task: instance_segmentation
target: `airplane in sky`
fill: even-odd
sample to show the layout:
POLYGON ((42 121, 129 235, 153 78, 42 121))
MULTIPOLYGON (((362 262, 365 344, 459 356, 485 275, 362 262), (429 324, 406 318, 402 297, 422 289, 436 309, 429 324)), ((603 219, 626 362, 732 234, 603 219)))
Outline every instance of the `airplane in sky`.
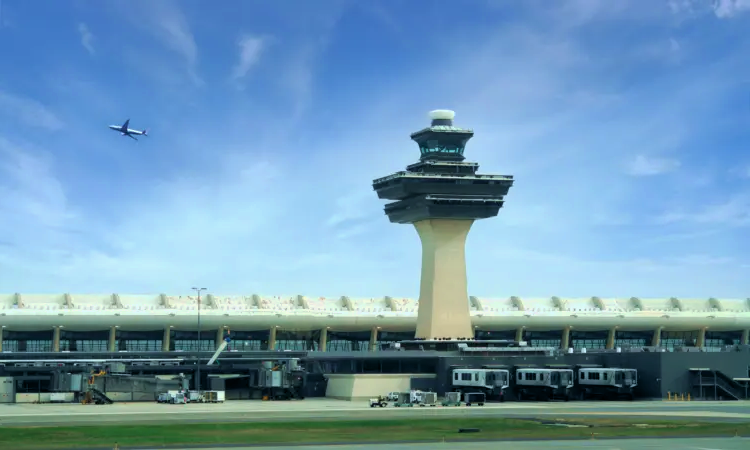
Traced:
POLYGON ((108 127, 112 130, 120 132, 123 136, 127 136, 137 141, 134 135, 141 136, 148 136, 148 128, 142 131, 128 128, 129 124, 129 120, 128 118, 122 126, 115 125, 111 125, 108 127))

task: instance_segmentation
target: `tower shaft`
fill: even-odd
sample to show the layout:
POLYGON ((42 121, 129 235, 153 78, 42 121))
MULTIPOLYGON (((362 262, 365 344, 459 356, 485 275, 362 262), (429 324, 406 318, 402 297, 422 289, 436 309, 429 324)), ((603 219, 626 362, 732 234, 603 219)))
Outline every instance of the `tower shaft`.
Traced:
POLYGON ((473 338, 474 334, 471 322, 467 286, 467 278, 465 256, 465 244, 468 233, 474 221, 470 219, 436 219, 422 220, 414 223, 422 243, 422 262, 419 303, 419 311, 415 338, 427 339, 442 338, 473 338))
POLYGON ((380 199, 392 200, 383 208, 392 223, 414 224, 422 242, 422 263, 416 337, 425 339, 470 338, 474 336, 468 296, 465 251, 466 238, 474 221, 496 216, 503 205, 505 196, 513 184, 513 176, 477 174, 479 164, 465 161, 464 154, 466 144, 474 134, 472 130, 453 125, 454 111, 437 110, 430 112, 431 126, 411 134, 411 139, 419 145, 421 156, 419 162, 409 165, 405 170, 374 180, 373 187, 380 199))

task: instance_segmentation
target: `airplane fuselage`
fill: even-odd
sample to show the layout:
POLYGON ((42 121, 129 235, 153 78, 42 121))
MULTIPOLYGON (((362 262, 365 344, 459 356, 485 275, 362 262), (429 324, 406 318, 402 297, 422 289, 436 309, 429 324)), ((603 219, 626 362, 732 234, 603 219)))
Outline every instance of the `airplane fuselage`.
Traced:
POLYGON ((124 134, 144 135, 143 131, 133 129, 125 128, 121 126, 114 125, 110 125, 109 128, 113 130, 118 131, 124 134))
POLYGON ((110 125, 109 129, 120 132, 122 136, 127 136, 135 140, 139 140, 134 137, 137 136, 148 136, 147 130, 137 130, 128 128, 129 122, 129 118, 124 124, 119 126, 117 125, 110 125))

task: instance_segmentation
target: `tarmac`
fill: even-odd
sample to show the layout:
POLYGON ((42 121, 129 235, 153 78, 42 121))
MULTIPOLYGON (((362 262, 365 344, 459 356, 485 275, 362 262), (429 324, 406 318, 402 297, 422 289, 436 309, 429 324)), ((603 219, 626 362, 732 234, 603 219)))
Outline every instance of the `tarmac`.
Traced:
MULTIPOLYGON (((515 441, 467 442, 447 444, 398 444, 311 446, 298 447, 302 450, 425 450, 439 448, 461 448, 461 450, 495 450, 499 449, 516 450, 549 450, 553 449, 570 450, 576 449, 597 450, 659 450, 663 449, 700 450, 745 450, 750 448, 750 438, 718 438, 678 439, 664 438, 662 439, 623 439, 560 441, 529 441, 523 442, 515 441)), ((279 447, 232 447, 233 450, 279 450, 279 447)), ((204 448, 195 450, 220 450, 218 449, 204 448)))
POLYGON ((117 403, 109 405, 51 404, 0 404, 0 426, 69 426, 121 424, 218 423, 239 422, 357 419, 368 420, 410 418, 473 417, 537 418, 551 417, 602 417, 668 419, 680 419, 696 421, 750 422, 750 401, 717 402, 709 401, 675 402, 663 401, 619 402, 550 402, 498 403, 482 406, 454 407, 370 408, 367 401, 342 401, 326 399, 307 399, 302 401, 233 401, 217 404, 199 404, 179 405, 150 403, 117 403))

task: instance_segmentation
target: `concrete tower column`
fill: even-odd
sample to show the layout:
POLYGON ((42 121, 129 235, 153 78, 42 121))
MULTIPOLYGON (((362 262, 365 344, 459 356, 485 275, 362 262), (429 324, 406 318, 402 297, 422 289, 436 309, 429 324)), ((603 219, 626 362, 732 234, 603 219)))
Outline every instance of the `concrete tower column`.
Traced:
MULTIPOLYGON (((750 329, 744 329, 741 336, 740 343, 742 345, 748 345, 750 338, 750 329)), ((0 338, 0 346, 2 342, 0 338)))
POLYGON ((274 350, 276 349, 276 345, 277 327, 274 327, 269 330, 268 350, 274 350))
POLYGON ((707 328, 703 327, 705 328, 701 328, 698 332, 698 336, 696 342, 696 347, 697 347, 701 348, 705 346, 705 337, 707 328))
POLYGON ((415 337, 419 339, 472 338, 475 332, 471 324, 465 259, 465 244, 468 233, 474 221, 494 217, 498 214, 504 203, 504 198, 513 184, 513 176, 507 175, 477 174, 478 164, 465 161, 464 151, 467 143, 474 135, 474 131, 454 125, 455 112, 448 110, 434 110, 429 113, 431 125, 411 134, 410 138, 419 146, 420 154, 419 162, 407 166, 406 170, 373 180, 373 188, 381 199, 392 200, 384 208, 391 223, 414 224, 422 244, 422 261, 419 304, 415 337))
POLYGON ((0 352, 4 351, 3 350, 3 345, 5 326, 2 326, 0 329, 0 352))
POLYGON ((171 327, 168 327, 164 329, 162 342, 162 351, 167 352, 170 350, 171 338, 171 327))
POLYGON ((58 326, 54 327, 53 328, 52 347, 52 351, 55 352, 60 352, 60 342, 61 328, 58 326))
POLYGON ((523 341, 524 335, 525 327, 521 327, 516 330, 515 341, 518 342, 523 341))
POLYGON ((467 286, 467 280, 465 256, 465 244, 468 233, 474 221, 469 219, 462 220, 446 219, 428 219, 413 223, 422 242, 422 262, 418 318, 415 337, 428 339, 438 337, 473 338, 474 332, 471 322, 467 286))
POLYGON ((327 338, 328 328, 324 328, 320 330, 319 347, 319 351, 327 351, 327 338))
POLYGON ((111 326, 109 331, 108 342, 108 351, 111 352, 115 352, 116 350, 116 335, 117 327, 115 326, 111 326))
POLYGON ((561 343, 560 345, 561 349, 566 350, 570 347, 570 335, 571 327, 567 326, 569 327, 566 327, 562 330, 561 343))
POLYGON ((373 327, 371 331, 371 333, 369 345, 369 350, 372 352, 377 351, 378 337, 379 331, 379 327, 373 327))
POLYGON ((616 335, 617 327, 614 327, 609 330, 607 339, 606 344, 606 349, 614 349, 614 347, 616 339, 616 335))

